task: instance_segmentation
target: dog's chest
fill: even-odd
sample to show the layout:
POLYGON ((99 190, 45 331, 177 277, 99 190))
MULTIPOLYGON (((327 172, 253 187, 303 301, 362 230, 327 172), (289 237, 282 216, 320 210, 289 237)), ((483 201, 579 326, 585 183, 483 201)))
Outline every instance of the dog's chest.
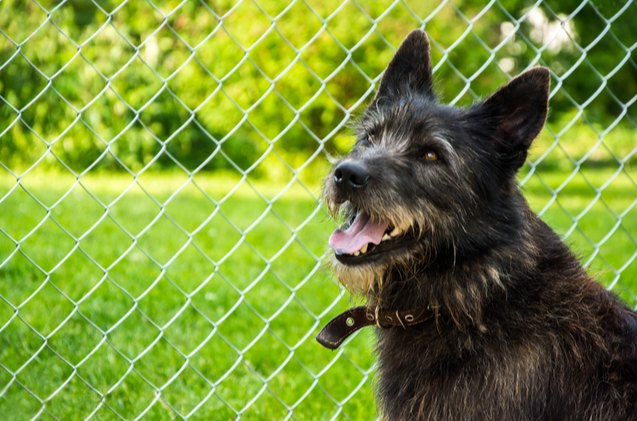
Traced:
POLYGON ((524 419, 530 413, 538 412, 530 392, 543 382, 537 377, 547 371, 541 367, 547 359, 541 356, 539 350, 521 349, 495 353, 471 337, 441 335, 437 332, 423 329, 416 335, 397 329, 379 331, 379 354, 378 393, 383 411, 390 419, 499 419, 503 416, 518 416, 514 419, 524 419))

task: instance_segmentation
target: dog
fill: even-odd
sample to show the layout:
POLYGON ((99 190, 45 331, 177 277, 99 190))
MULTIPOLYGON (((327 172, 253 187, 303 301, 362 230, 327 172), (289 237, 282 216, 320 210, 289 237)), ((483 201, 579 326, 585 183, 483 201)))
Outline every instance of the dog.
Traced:
POLYGON ((377 94, 357 125, 357 139, 350 154, 337 161, 324 182, 324 201, 332 216, 346 223, 329 238, 332 266, 338 280, 354 293, 366 297, 367 304, 338 315, 318 335, 319 342, 334 350, 349 334, 367 325, 376 325, 378 366, 376 392, 380 414, 386 420, 637 420, 637 315, 591 278, 560 238, 532 211, 518 189, 514 175, 526 160, 528 150, 547 118, 550 75, 546 68, 533 68, 516 77, 485 100, 465 109, 438 103, 433 88, 428 36, 416 29, 403 41, 382 77, 377 94))

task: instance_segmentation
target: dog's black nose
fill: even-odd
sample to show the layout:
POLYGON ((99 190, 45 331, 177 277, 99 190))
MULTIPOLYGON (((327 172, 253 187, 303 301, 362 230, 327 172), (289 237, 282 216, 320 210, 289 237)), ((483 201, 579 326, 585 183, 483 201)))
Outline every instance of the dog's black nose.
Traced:
POLYGON ((364 187, 368 182, 370 177, 367 168, 361 163, 349 160, 344 162, 343 162, 336 167, 334 173, 334 179, 337 187, 347 192, 364 187))

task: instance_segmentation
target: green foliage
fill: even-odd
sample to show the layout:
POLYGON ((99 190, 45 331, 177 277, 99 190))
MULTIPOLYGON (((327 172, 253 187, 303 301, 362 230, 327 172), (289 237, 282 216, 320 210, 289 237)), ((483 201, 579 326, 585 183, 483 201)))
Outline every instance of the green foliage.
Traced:
POLYGON ((631 18, 637 7, 616 2, 592 1, 579 8, 580 0, 548 0, 537 7, 546 21, 554 24, 568 14, 576 13, 567 23, 574 40, 554 50, 526 13, 534 4, 521 0, 504 0, 486 9, 484 3, 471 0, 444 3, 413 1, 340 2, 336 0, 299 2, 261 1, 164 2, 136 1, 103 1, 31 2, 4 0, 0 6, 0 161, 16 171, 37 162, 54 167, 67 166, 78 173, 100 167, 138 171, 149 166, 158 169, 180 165, 188 170, 237 168, 262 173, 290 171, 281 160, 260 164, 260 157, 273 152, 297 169, 320 148, 340 153, 352 142, 334 135, 344 132, 343 125, 371 99, 376 81, 407 31, 423 25, 431 36, 438 90, 443 99, 465 105, 490 92, 533 62, 547 64, 557 77, 553 84, 559 87, 552 99, 551 122, 563 120, 563 115, 586 104, 580 124, 610 127, 616 118, 627 129, 635 129, 635 107, 627 107, 637 89, 637 71, 629 49, 637 41, 631 18), (502 24, 524 16, 512 37, 505 41, 502 24))

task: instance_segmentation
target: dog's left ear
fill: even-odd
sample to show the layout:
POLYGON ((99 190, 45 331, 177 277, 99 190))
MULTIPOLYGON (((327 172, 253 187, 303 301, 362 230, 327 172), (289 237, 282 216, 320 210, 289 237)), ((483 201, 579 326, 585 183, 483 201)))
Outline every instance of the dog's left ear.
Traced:
POLYGON ((386 70, 381 81, 379 89, 374 101, 375 102, 404 96, 410 92, 433 97, 432 73, 428 39, 426 33, 421 30, 413 30, 406 38, 398 49, 386 70))
POLYGON ((494 139, 496 150, 507 162, 512 164, 515 170, 522 166, 526 159, 528 150, 532 142, 541 130, 547 117, 550 76, 548 69, 539 67, 528 70, 512 80, 483 102, 473 107, 470 112, 471 116, 480 125, 482 130, 487 127, 489 137, 494 139))

